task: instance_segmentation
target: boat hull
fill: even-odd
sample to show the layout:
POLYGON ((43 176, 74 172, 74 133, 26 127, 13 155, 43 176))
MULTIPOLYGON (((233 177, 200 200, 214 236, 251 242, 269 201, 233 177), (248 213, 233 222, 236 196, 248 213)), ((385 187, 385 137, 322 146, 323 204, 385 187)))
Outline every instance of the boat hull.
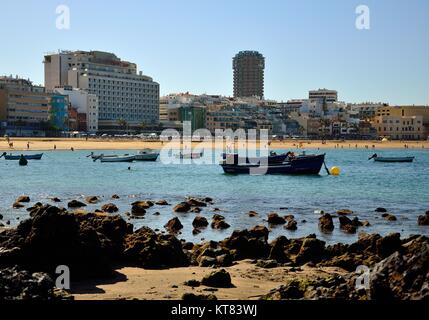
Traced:
POLYGON ((282 163, 270 164, 264 167, 260 167, 256 164, 246 164, 242 165, 228 164, 222 163, 221 165, 225 173, 230 174, 303 174, 314 175, 319 174, 320 171, 324 162, 325 155, 320 155, 300 156, 282 163))
MULTIPOLYGON (((42 154, 26 155, 24 155, 24 158, 27 160, 41 160, 43 153, 42 154)), ((21 156, 22 155, 6 155, 4 156, 6 160, 20 160, 21 156)))
POLYGON ((156 161, 158 158, 159 154, 155 153, 153 154, 139 154, 135 156, 135 160, 138 161, 156 161))
POLYGON ((373 159, 375 160, 373 161, 378 162, 385 162, 389 163, 398 162, 413 162, 414 158, 414 157, 377 157, 373 159))
POLYGON ((110 163, 127 162, 132 162, 135 160, 135 156, 128 156, 124 157, 112 157, 100 158, 100 161, 104 163, 110 163))

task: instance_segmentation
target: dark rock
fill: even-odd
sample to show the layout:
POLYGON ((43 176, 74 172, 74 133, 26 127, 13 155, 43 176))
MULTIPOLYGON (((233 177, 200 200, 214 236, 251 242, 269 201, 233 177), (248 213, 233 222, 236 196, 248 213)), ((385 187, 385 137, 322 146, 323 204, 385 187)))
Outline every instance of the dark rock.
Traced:
POLYGON ((148 209, 154 205, 155 204, 151 201, 136 201, 131 204, 133 208, 134 207, 138 207, 144 209, 148 209))
POLYGON ((356 233, 357 228, 356 227, 350 219, 344 216, 340 216, 339 218, 340 226, 341 230, 342 230, 347 233, 356 233))
POLYGON ((84 207, 87 205, 81 202, 76 200, 71 200, 73 201, 68 202, 68 207, 71 208, 77 208, 84 207))
POLYGON ((339 215, 348 215, 353 214, 353 211, 348 209, 340 209, 342 210, 338 210, 335 212, 339 215))
POLYGON ((98 197, 94 196, 89 196, 85 198, 85 201, 90 204, 94 204, 98 203, 99 200, 98 197))
POLYGON ((304 297, 305 290, 299 280, 293 280, 288 283, 270 291, 267 295, 261 299, 272 300, 295 299, 300 299, 304 297))
POLYGON ((208 226, 208 222, 206 218, 201 216, 196 216, 198 217, 195 217, 192 223, 193 227, 196 228, 201 228, 206 227, 208 226))
POLYGON ((218 299, 217 298, 215 295, 212 294, 206 295, 199 294, 201 295, 197 295, 193 293, 184 293, 182 296, 182 300, 185 301, 200 301, 209 300, 213 301, 218 299))
POLYGON ((148 206, 146 202, 135 202, 132 204, 131 213, 132 215, 136 217, 141 217, 145 215, 146 213, 146 209, 150 207, 151 206, 148 206))
POLYGON ((38 209, 31 218, 20 223, 17 228, 9 231, 6 237, 0 237, 0 247, 6 250, 16 248, 20 251, 15 251, 16 256, 12 260, 7 258, 11 253, 0 253, 0 265, 8 266, 12 263, 17 264, 30 271, 42 271, 53 275, 58 265, 67 265, 72 271, 71 276, 77 278, 92 276, 103 276, 110 275, 112 271, 111 261, 118 258, 122 254, 125 235, 130 231, 128 226, 124 220, 117 216, 113 217, 106 217, 95 214, 76 215, 53 206, 46 205, 38 209))
POLYGON ((267 241, 269 236, 269 230, 265 226, 261 226, 259 225, 249 229, 249 236, 255 238, 260 238, 260 237, 264 238, 265 241, 267 241))
POLYGON ((249 217, 256 217, 258 215, 257 212, 253 211, 249 211, 248 214, 249 217))
POLYGON ((194 207, 206 207, 207 205, 207 203, 202 200, 200 200, 195 198, 191 198, 186 201, 189 205, 189 206, 194 207))
POLYGON ((326 213, 319 218, 319 227, 322 232, 332 232, 334 229, 334 225, 332 217, 329 213, 326 213))
POLYGON ((55 284, 51 277, 48 274, 40 272, 31 274, 29 271, 20 270, 16 267, 12 268, 0 269, 0 301, 11 300, 73 300, 72 296, 62 290, 55 288, 55 284))
POLYGON ((16 202, 11 206, 15 209, 19 209, 24 207, 24 205, 20 203, 16 202))
POLYGON ((234 231, 231 236, 227 238, 221 242, 222 247, 226 248, 234 252, 234 259, 261 258, 266 258, 270 252, 270 247, 267 241, 268 237, 268 229, 263 226, 258 226, 248 230, 234 231))
POLYGON ((164 226, 168 231, 172 233, 176 233, 183 228, 183 226, 180 221, 177 217, 173 217, 175 218, 170 219, 164 226))
POLYGON ((427 211, 424 215, 420 215, 418 218, 418 225, 426 226, 429 225, 429 211, 427 211))
POLYGON ((197 235, 201 233, 201 229, 198 228, 194 228, 192 232, 193 235, 197 235))
POLYGON ((200 281, 193 279, 191 280, 185 281, 184 284, 186 286, 195 287, 199 287, 200 285, 200 281))
POLYGON ((275 260, 259 260, 256 262, 256 266, 263 268, 269 269, 270 268, 275 268, 279 266, 278 262, 275 260))
POLYGON ((0 214, 0 220, 3 220, 3 216, 4 215, 0 214))
POLYGON ((165 206, 170 204, 166 201, 167 200, 162 199, 155 202, 156 205, 165 206))
POLYGON ((289 215, 284 216, 285 220, 288 221, 295 220, 295 216, 291 214, 289 215))
POLYGON ((305 238, 299 251, 295 258, 296 264, 303 264, 310 261, 316 263, 320 261, 324 258, 325 254, 325 242, 314 238, 305 238))
POLYGON ((376 251, 379 256, 383 258, 384 258, 401 249, 401 245, 400 234, 398 233, 392 233, 390 234, 377 240, 376 243, 376 251))
POLYGON ((52 199, 51 197, 51 201, 58 203, 61 202, 61 201, 62 200, 57 197, 53 197, 52 199))
POLYGON ((120 199, 120 196, 116 194, 114 194, 114 196, 113 194, 111 198, 114 199, 120 199))
POLYGON ((186 250, 192 250, 194 246, 195 245, 191 242, 185 242, 184 244, 183 242, 182 248, 186 250))
POLYGON ((218 288, 228 288, 232 287, 231 278, 230 274, 224 269, 214 271, 207 275, 202 279, 201 284, 206 286, 218 288))
POLYGON ((397 220, 396 216, 393 215, 388 213, 384 213, 382 216, 385 220, 390 221, 395 221, 397 220))
POLYGON ((214 214, 213 218, 212 219, 211 227, 214 229, 226 229, 230 227, 230 225, 229 224, 225 222, 225 217, 222 217, 224 216, 218 214, 214 214))
POLYGON ((103 205, 101 208, 101 209, 103 212, 114 213, 119 211, 118 207, 115 204, 110 203, 103 205))
POLYGON ((202 209, 198 207, 195 207, 191 209, 191 212, 198 213, 199 213, 203 210, 202 209))
POLYGON ((386 213, 387 211, 387 209, 380 207, 378 208, 376 208, 375 211, 376 212, 382 213, 386 213))
POLYGON ((268 258, 270 260, 274 260, 280 262, 289 262, 290 258, 286 255, 285 248, 289 243, 289 240, 284 236, 280 236, 271 242, 271 247, 270 252, 268 258))
POLYGON ((281 217, 276 213, 273 212, 268 214, 268 220, 267 218, 268 223, 275 225, 285 224, 286 222, 286 220, 282 217, 281 217))
POLYGON ((160 212, 156 212, 152 214, 155 216, 159 216, 160 214, 160 212))
POLYGON ((295 231, 293 230, 297 230, 297 222, 294 220, 289 220, 287 224, 287 225, 284 226, 285 229, 295 231))
POLYGON ((15 202, 20 203, 29 203, 30 201, 30 197, 25 195, 21 196, 19 196, 16 200, 15 202))
POLYGON ((146 227, 142 227, 142 228, 127 236, 125 240, 125 245, 124 256, 127 260, 135 263, 144 268, 156 269, 178 267, 184 267, 189 265, 189 259, 183 251, 181 242, 173 235, 156 234, 154 231, 146 227))
POLYGON ((191 207, 187 202, 182 202, 178 204, 173 208, 174 213, 175 212, 179 212, 184 213, 190 211, 191 207))

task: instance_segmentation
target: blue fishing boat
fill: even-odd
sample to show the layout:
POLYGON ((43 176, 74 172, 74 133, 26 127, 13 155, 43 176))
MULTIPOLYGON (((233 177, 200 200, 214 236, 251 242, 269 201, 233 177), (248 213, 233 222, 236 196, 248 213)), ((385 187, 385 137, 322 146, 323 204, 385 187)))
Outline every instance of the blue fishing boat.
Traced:
POLYGON ((225 173, 232 174, 319 174, 325 159, 325 154, 317 155, 304 155, 292 156, 288 156, 281 162, 269 162, 265 167, 262 161, 262 166, 259 162, 243 163, 228 163, 227 158, 222 161, 220 165, 221 165, 225 173))
MULTIPOLYGON (((241 157, 237 154, 229 154, 223 153, 222 156, 223 160, 228 162, 226 163, 231 164, 236 164, 255 163, 260 161, 260 157, 241 157)), ((267 160, 268 158, 268 164, 282 163, 283 162, 289 157, 293 157, 295 156, 293 152, 290 152, 278 154, 276 152, 272 151, 268 154, 267 160)))
MULTIPOLYGON (((17 155, 7 154, 5 151, 0 157, 0 158, 3 157, 7 160, 19 160, 21 159, 21 155, 17 155)), ((39 154, 31 154, 23 155, 24 159, 29 160, 41 160, 43 153, 39 154)))

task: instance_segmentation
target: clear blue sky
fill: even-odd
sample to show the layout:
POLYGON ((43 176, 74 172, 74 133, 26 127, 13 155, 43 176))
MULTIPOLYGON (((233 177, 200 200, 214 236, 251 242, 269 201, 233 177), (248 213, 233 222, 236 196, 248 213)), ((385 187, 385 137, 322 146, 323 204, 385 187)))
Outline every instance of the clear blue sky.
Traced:
POLYGON ((306 97, 308 89, 327 88, 338 89, 341 100, 350 102, 381 101, 393 104, 429 104, 429 1, 425 0, 247 0, 126 0, 120 1, 92 0, 1 0, 0 13, 0 75, 16 74, 43 84, 43 53, 61 49, 102 50, 116 53, 120 58, 137 63, 139 69, 160 83, 162 93, 187 92, 232 95, 232 58, 239 50, 259 50, 266 58, 265 83, 265 97, 280 100, 306 97), (55 29, 55 10, 58 4, 67 4, 71 10, 71 29, 67 31, 55 29), (355 9, 361 3, 370 7, 371 29, 362 31, 355 29, 355 9))

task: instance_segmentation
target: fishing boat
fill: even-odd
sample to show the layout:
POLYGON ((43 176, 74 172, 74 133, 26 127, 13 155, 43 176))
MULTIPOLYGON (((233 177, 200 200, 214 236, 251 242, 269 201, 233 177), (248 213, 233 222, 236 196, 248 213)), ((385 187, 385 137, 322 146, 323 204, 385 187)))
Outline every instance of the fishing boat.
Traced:
MULTIPOLYGON (((241 157, 237 154, 236 153, 232 154, 227 154, 223 153, 222 155, 222 159, 227 161, 227 163, 232 164, 236 164, 255 163, 260 161, 260 157, 255 157, 251 158, 247 157, 241 157)), ((290 152, 279 154, 273 151, 271 151, 267 157, 268 161, 268 164, 283 163, 289 156, 294 157, 294 153, 290 152)))
POLYGON ((202 157, 203 156, 203 152, 197 153, 191 153, 193 152, 188 153, 184 153, 180 152, 180 153, 175 155, 176 158, 181 159, 198 159, 202 157))
POLYGON ((415 158, 414 156, 406 157, 380 157, 376 154, 375 154, 368 159, 369 160, 374 159, 375 162, 386 162, 391 163, 398 162, 402 163, 407 162, 413 162, 415 158))
MULTIPOLYGON (((5 151, 0 157, 0 158, 3 157, 7 160, 19 160, 21 159, 21 155, 17 155, 7 154, 5 151)), ((24 159, 29 160, 41 160, 43 153, 39 154, 31 154, 23 155, 24 159)))
POLYGON ((261 165, 257 162, 249 163, 235 163, 231 164, 224 160, 220 163, 225 173, 232 174, 248 174, 252 173, 257 174, 319 174, 325 159, 325 154, 315 155, 309 155, 303 154, 296 156, 288 156, 282 162, 270 163, 268 161, 268 165, 261 165))
POLYGON ((135 160, 138 161, 156 161, 160 153, 151 149, 143 149, 145 150, 141 150, 136 156, 135 154, 135 160))
POLYGON ((107 156, 102 155, 98 156, 100 157, 94 158, 94 163, 96 160, 100 160, 100 162, 132 162, 135 160, 135 156, 133 155, 121 155, 123 156, 117 155, 111 155, 107 156))

